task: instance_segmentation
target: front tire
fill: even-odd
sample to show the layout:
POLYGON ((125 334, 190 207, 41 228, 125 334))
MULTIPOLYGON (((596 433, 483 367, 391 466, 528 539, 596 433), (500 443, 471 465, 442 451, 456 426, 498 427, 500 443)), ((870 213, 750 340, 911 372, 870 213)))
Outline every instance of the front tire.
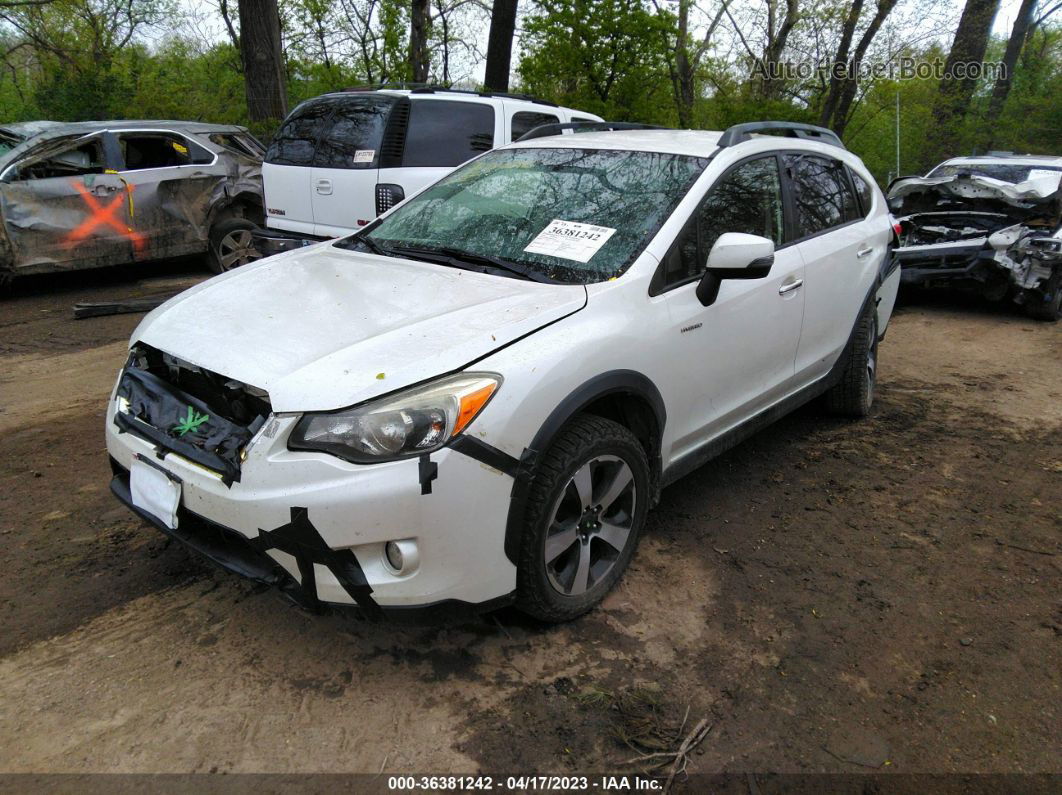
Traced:
POLYGON ((208 265, 213 272, 219 274, 261 258, 261 254, 255 247, 251 231, 257 227, 254 223, 243 218, 230 218, 218 222, 211 230, 209 236, 208 265))
POLYGON ((876 305, 871 302, 860 319, 856 331, 854 343, 845 362, 841 380, 825 393, 827 411, 835 415, 856 418, 866 417, 869 413, 874 399, 876 385, 878 341, 876 323, 876 305))
POLYGON ((1056 322, 1062 319, 1062 266, 1056 266, 1055 273, 1049 278, 1045 287, 1043 296, 1033 294, 1028 296, 1025 305, 1027 314, 1034 319, 1046 322, 1056 322))
POLYGON ((543 621, 560 622, 576 618, 595 607, 613 587, 629 564, 645 521, 650 495, 650 477, 646 453, 635 436, 626 428, 613 421, 590 415, 579 415, 566 426, 542 458, 530 487, 522 536, 517 578, 517 607, 524 612, 543 621))

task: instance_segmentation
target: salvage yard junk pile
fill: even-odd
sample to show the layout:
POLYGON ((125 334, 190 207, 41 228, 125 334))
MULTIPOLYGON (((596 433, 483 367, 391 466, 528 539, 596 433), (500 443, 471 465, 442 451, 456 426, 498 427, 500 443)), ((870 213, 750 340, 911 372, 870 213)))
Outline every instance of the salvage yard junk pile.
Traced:
POLYGON ((907 177, 894 181, 889 188, 889 203, 902 228, 898 253, 905 283, 917 285, 962 284, 977 286, 985 297, 997 301, 1011 298, 1036 319, 1058 321, 1062 312, 1062 157, 1017 156, 1006 152, 951 159, 932 170, 926 177, 907 177))
POLYGON ((237 243, 262 220, 261 144, 242 127, 177 121, 41 122, 0 127, 0 290, 17 276, 108 266, 206 253, 211 268, 220 273, 251 258, 237 243))

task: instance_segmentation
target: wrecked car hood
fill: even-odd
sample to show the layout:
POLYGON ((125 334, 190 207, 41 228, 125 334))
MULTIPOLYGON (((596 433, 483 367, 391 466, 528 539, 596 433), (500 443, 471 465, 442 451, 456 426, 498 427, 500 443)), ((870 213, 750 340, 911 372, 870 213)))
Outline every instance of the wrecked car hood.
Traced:
POLYGON ((550 285, 347 250, 326 243, 271 257, 209 280, 163 304, 144 319, 130 342, 142 342, 203 368, 265 390, 276 412, 322 411, 348 406, 461 368, 504 345, 584 307, 587 293, 582 285, 550 285))
POLYGON ((888 195, 890 202, 915 194, 935 194, 942 198, 953 198, 963 200, 993 200, 1023 208, 1038 204, 1053 198, 1058 193, 1062 172, 1044 172, 1038 176, 1017 184, 979 175, 952 175, 940 177, 906 177, 895 180, 889 186, 888 195))

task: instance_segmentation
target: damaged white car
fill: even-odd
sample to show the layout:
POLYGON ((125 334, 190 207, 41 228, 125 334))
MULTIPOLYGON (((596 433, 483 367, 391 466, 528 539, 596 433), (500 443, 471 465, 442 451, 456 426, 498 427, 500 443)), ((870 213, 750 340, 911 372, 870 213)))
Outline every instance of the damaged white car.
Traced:
POLYGON ((550 125, 529 139, 486 153, 407 200, 353 236, 270 257, 198 285, 149 314, 137 329, 107 411, 106 436, 116 496, 156 527, 232 571, 272 584, 306 607, 349 606, 369 615, 482 610, 510 603, 543 620, 570 620, 596 605, 623 574, 660 489, 785 413, 820 395, 835 414, 864 416, 873 402, 879 341, 889 320, 900 275, 891 254, 893 232, 884 197, 862 164, 829 130, 774 121, 709 132, 634 129, 558 134, 567 125, 550 125))
POLYGON ((1022 305, 1032 318, 1056 322, 1062 315, 1062 158, 994 153, 987 156, 955 158, 936 167, 925 177, 906 177, 894 181, 889 188, 889 204, 901 227, 899 256, 904 284, 932 286, 948 284, 977 287, 987 299, 999 301, 1009 298, 1022 305))

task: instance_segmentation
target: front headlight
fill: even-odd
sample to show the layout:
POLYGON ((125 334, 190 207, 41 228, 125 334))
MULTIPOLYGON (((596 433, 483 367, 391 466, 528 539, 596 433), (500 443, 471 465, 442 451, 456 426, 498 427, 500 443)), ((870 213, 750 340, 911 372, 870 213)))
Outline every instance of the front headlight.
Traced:
POLYGON ((288 443, 289 449, 323 451, 356 463, 375 463, 423 454, 439 449, 468 426, 488 402, 501 384, 501 376, 487 373, 465 373, 450 377, 357 407, 336 412, 306 414, 296 424, 288 443))

